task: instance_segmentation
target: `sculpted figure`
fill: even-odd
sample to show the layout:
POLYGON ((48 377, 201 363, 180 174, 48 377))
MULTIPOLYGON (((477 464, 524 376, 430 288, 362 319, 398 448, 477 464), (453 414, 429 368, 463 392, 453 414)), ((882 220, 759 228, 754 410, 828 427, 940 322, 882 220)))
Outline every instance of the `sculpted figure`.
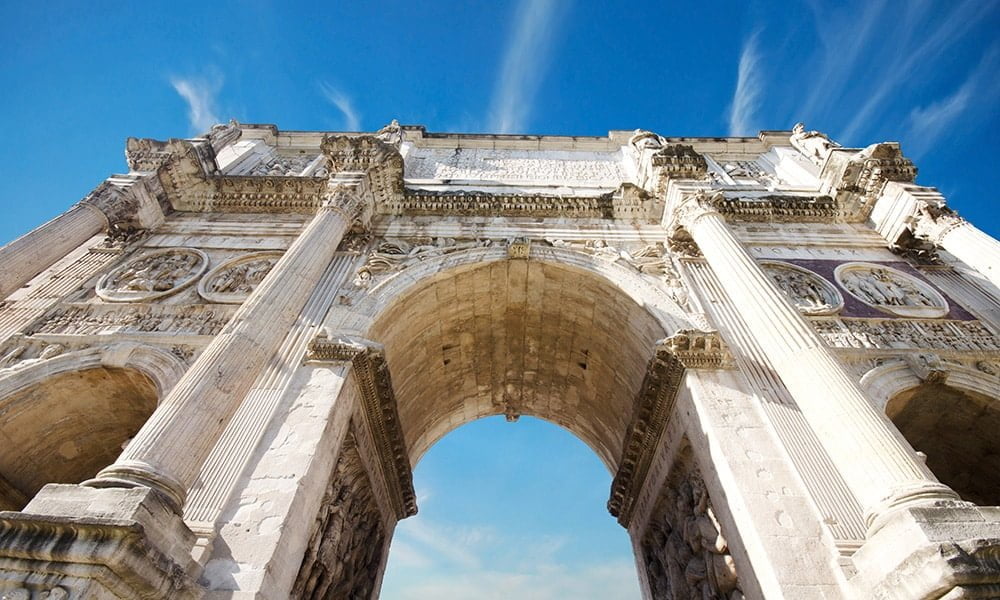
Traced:
POLYGON ((794 126, 790 137, 790 141, 792 145, 816 164, 822 166, 833 149, 840 145, 830 140, 828 136, 818 131, 806 131, 804 124, 800 122, 794 126))

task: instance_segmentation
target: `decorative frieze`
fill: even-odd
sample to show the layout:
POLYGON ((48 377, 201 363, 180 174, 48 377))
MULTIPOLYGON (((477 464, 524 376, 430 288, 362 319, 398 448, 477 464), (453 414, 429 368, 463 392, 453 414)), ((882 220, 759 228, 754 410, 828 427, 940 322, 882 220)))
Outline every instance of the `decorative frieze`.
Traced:
POLYGON ((369 341, 351 337, 329 338, 324 331, 309 343, 306 360, 314 362, 350 362, 353 366, 362 404, 361 411, 375 445, 385 482, 397 519, 402 519, 416 514, 417 508, 411 470, 389 371, 383 349, 379 345, 369 341))
POLYGON ((509 150, 478 148, 459 148, 453 149, 419 148, 413 150, 407 157, 405 174, 406 179, 455 181, 462 180, 522 183, 527 182, 564 185, 585 184, 596 186, 616 187, 626 179, 619 156, 614 153, 579 152, 577 157, 565 152, 548 154, 544 151, 509 150))
POLYGON ((96 287, 96 294, 104 300, 115 302, 137 302, 153 300, 178 292, 193 283, 208 268, 209 260, 203 251, 192 248, 168 248, 148 252, 127 261, 101 278, 96 287))
POLYGON ((631 220, 647 220, 655 218, 653 199, 643 190, 631 184, 623 184, 617 191, 595 196, 556 195, 537 193, 492 193, 477 191, 438 191, 410 189, 395 202, 391 201, 379 204, 378 209, 382 214, 416 216, 477 216, 500 217, 575 218, 631 220))
POLYGON ((235 307, 198 305, 158 305, 154 304, 116 305, 67 304, 50 312, 30 327, 28 334, 95 335, 136 333, 201 336, 213 336, 219 333, 235 311, 235 307))
POLYGON ((245 255, 227 262, 213 269, 200 280, 198 286, 198 293, 209 302, 228 304, 241 304, 263 280, 281 257, 282 252, 260 252, 245 255))
POLYGON ((778 261, 759 261, 763 270, 785 294, 799 310, 803 314, 813 316, 835 314, 843 308, 844 300, 839 291, 824 278, 813 272, 798 266, 778 261))
POLYGON ((985 325, 978 321, 936 320, 911 320, 894 318, 878 319, 846 318, 811 318, 810 322, 827 344, 835 348, 886 350, 909 349, 916 350, 923 349, 944 352, 972 353, 985 352, 991 353, 1000 352, 1000 342, 985 325))
POLYGON ((852 262, 839 265, 835 272, 835 278, 842 287, 862 302, 883 312, 906 317, 932 318, 945 316, 949 310, 946 300, 935 290, 927 284, 914 277, 895 269, 873 263, 852 262))

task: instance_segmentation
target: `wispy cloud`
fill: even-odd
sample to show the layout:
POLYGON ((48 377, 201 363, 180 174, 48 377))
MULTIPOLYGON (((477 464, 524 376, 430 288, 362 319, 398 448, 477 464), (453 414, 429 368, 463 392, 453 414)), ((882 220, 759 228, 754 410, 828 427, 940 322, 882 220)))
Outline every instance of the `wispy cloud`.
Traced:
MULTIPOLYGON (((872 88, 865 101, 848 124, 841 132, 839 137, 850 143, 866 129, 886 100, 901 84, 913 78, 915 69, 921 64, 942 54, 950 44, 959 39, 971 28, 982 21, 985 14, 992 9, 992 3, 976 0, 968 0, 958 4, 943 18, 935 21, 929 32, 921 37, 921 42, 913 46, 906 37, 893 44, 895 56, 889 60, 881 61, 883 68, 872 74, 877 82, 872 88)), ((903 11, 911 11, 900 18, 913 23, 923 19, 927 5, 916 3, 902 3, 903 11)), ((889 31, 908 32, 912 27, 900 26, 889 31)))
POLYGON ((956 122, 961 116, 982 107, 992 111, 1000 91, 1000 81, 995 77, 1000 65, 1000 46, 994 45, 958 88, 952 93, 941 99, 926 106, 913 109, 909 115, 907 122, 908 128, 904 137, 907 141, 910 153, 915 156, 920 156, 933 147, 938 141, 956 122))
POLYGON ((542 539, 517 539, 491 528, 428 522, 415 519, 400 523, 393 538, 389 571, 394 575, 383 592, 401 600, 462 600, 473 597, 482 600, 498 600, 512 598, 529 598, 533 600, 554 600, 568 598, 587 600, 638 596, 638 584, 634 563, 626 560, 595 564, 578 562, 568 565, 558 560, 557 554, 573 545, 562 536, 552 536, 542 539))
POLYGON ((531 112, 532 103, 540 85, 543 73, 549 61, 553 36, 553 29, 560 0, 521 0, 516 13, 514 31, 507 48, 491 107, 492 120, 491 129, 496 132, 503 133, 523 132, 531 112))
POLYGON ((354 107, 351 100, 346 94, 327 83, 321 83, 320 88, 325 98, 341 112, 344 118, 344 128, 348 131, 359 131, 361 124, 360 115, 354 107))
POLYGON ((216 96, 221 89, 222 77, 203 78, 193 77, 188 78, 178 77, 173 77, 170 81, 176 92, 184 99, 188 106, 188 119, 194 133, 203 133, 209 131, 213 125, 220 121, 216 112, 216 96))
POLYGON ((738 67, 737 82, 729 113, 729 135, 734 136, 748 135, 754 132, 753 121, 759 105, 763 88, 760 75, 760 55, 757 45, 759 31, 748 37, 743 46, 738 67))
POLYGON ((838 92, 843 89, 857 66, 860 59, 868 49, 875 31, 885 32, 877 26, 888 4, 888 0, 868 0, 857 10, 846 5, 825 3, 820 0, 810 0, 809 5, 813 14, 816 32, 822 49, 814 68, 810 70, 811 79, 823 85, 810 85, 805 100, 796 108, 797 120, 809 121, 819 116, 841 99, 838 92), (849 38, 850 43, 843 43, 849 38))

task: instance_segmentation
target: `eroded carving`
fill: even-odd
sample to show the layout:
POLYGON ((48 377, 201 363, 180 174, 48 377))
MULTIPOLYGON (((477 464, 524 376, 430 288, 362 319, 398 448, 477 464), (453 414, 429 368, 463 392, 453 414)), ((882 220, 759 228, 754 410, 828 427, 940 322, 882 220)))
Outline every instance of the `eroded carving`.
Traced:
POLYGON ((210 307, 203 305, 168 306, 158 305, 139 305, 131 306, 79 304, 64 305, 48 314, 30 328, 29 333, 77 335, 95 335, 121 333, 136 333, 211 336, 220 332, 234 312, 235 307, 210 307))
POLYGON ((812 161, 819 166, 823 165, 833 149, 841 146, 833 141, 825 134, 818 131, 807 131, 803 123, 799 122, 793 127, 790 139, 791 145, 797 149, 812 161))
POLYGON ((343 443, 327 488, 304 556, 291 592, 291 597, 300 600, 366 599, 372 597, 382 559, 386 533, 374 496, 370 479, 361 461, 353 431, 349 431, 343 443))
POLYGON ((63 344, 36 339, 22 334, 15 334, 0 346, 0 372, 19 369, 63 354, 68 348, 63 344))
POLYGON ((734 600, 743 598, 737 569, 699 469, 691 456, 690 449, 686 449, 673 467, 654 510, 641 543, 642 556, 653 598, 672 599, 734 600))
POLYGON ((355 287, 368 288, 373 286, 384 276, 402 270, 409 266, 428 259, 461 250, 492 245, 492 240, 459 240, 452 238, 419 238, 408 240, 396 238, 386 238, 371 251, 366 261, 357 271, 354 281, 355 287))
POLYGON ((791 264, 777 261, 760 261, 760 265, 765 272, 803 314, 814 316, 834 314, 842 309, 844 301, 839 291, 826 279, 811 271, 791 264))
POLYGON ((912 276, 886 266, 869 263, 844 263, 836 269, 835 276, 839 284, 851 294, 866 304, 888 313, 902 316, 927 318, 945 316, 948 312, 948 304, 942 296, 927 284, 912 276))
MULTIPOLYGON (((270 158, 259 163, 245 175, 262 176, 300 176, 319 158, 318 155, 299 155, 295 156, 275 155, 270 158)), ((325 176, 327 173, 320 172, 318 173, 311 173, 312 176, 319 177, 325 176)))
POLYGON ((283 254, 279 252, 261 252, 245 255, 220 265, 211 271, 198 282, 198 293, 209 302, 235 304, 242 303, 264 279, 283 254))
POLYGON ((101 278, 96 287, 96 293, 103 299, 114 302, 132 302, 153 300, 180 291, 195 281, 206 269, 209 262, 208 258, 202 251, 191 248, 169 248, 160 250, 155 250, 129 260, 101 278))
POLYGON ((809 320, 827 343, 836 348, 875 349, 923 349, 956 352, 1000 352, 1000 342, 985 325, 977 321, 836 318, 816 318, 809 320))

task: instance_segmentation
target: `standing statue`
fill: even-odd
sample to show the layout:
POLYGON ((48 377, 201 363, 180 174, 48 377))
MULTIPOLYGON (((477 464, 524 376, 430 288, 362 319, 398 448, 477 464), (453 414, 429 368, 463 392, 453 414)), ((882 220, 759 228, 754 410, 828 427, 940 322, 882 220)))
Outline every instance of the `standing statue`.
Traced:
POLYGON ((818 131, 806 131, 803 123, 799 122, 793 127, 790 142, 792 145, 816 164, 822 166, 833 149, 840 146, 840 145, 833 141, 825 134, 818 131))

